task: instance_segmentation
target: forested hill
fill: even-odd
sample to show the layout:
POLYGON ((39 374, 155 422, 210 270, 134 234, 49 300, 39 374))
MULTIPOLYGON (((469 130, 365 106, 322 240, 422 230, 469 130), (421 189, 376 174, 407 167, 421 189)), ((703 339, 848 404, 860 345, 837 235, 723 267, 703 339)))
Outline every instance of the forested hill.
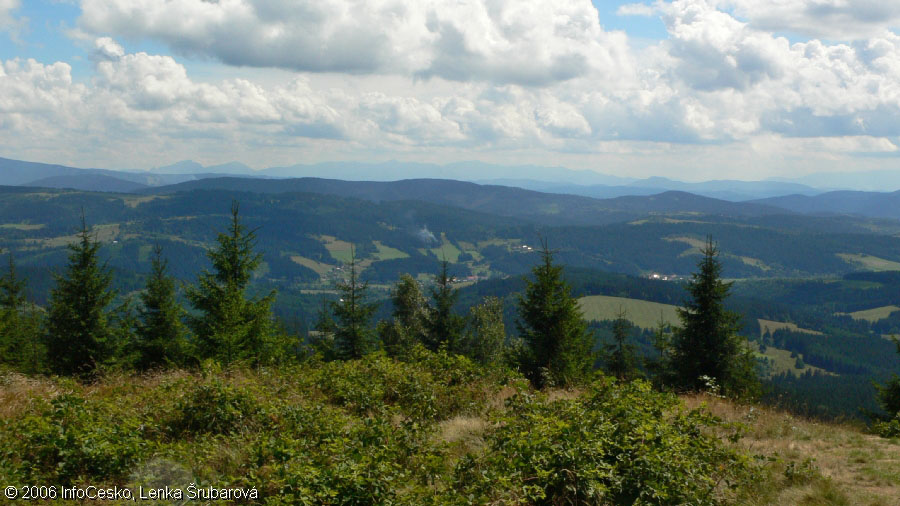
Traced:
POLYGON ((900 219, 900 190, 891 193, 852 191, 835 191, 814 196, 798 195, 791 195, 762 199, 754 201, 759 204, 774 206, 800 213, 813 214, 848 214, 872 217, 900 219))
POLYGON ((757 204, 736 203, 674 191, 651 196, 635 196, 601 199, 571 195, 546 193, 505 186, 485 185, 451 180, 429 179, 414 179, 389 182, 348 181, 314 178, 274 180, 235 178, 210 178, 156 188, 148 188, 142 191, 147 194, 167 194, 198 189, 242 191, 261 193, 307 192, 357 198, 374 201, 420 200, 498 215, 516 217, 543 224, 560 225, 593 225, 623 222, 656 213, 687 215, 697 214, 742 217, 785 214, 789 211, 757 204))

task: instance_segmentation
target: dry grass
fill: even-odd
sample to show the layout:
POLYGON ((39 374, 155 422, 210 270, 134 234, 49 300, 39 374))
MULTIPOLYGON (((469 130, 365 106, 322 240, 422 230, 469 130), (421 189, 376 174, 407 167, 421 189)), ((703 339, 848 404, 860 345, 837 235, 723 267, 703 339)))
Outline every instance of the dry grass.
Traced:
POLYGON ((38 399, 52 399, 61 393, 55 383, 45 379, 28 377, 17 373, 1 373, 0 378, 0 419, 9 419, 17 417, 30 405, 38 399))
POLYGON ((753 453, 780 458, 772 466, 775 471, 772 482, 761 486, 771 487, 769 498, 761 504, 836 504, 859 505, 900 505, 900 446, 898 442, 863 433, 859 427, 847 424, 824 423, 806 419, 768 408, 742 405, 707 395, 683 396, 684 403, 693 409, 704 404, 709 411, 727 421, 740 422, 746 425, 748 432, 738 444, 753 453), (799 465, 810 458, 821 477, 809 481, 793 484, 785 479, 784 469, 792 463, 799 465))

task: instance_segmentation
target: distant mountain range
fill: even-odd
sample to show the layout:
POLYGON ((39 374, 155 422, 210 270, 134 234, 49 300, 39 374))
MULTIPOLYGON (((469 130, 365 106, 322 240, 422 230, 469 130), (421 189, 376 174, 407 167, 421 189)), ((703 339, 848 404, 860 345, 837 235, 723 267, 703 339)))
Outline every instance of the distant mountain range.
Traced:
POLYGON ((201 189, 239 191, 258 193, 280 193, 303 192, 358 198, 375 202, 418 200, 501 216, 514 217, 540 223, 556 225, 596 225, 622 222, 656 213, 692 215, 696 214, 746 217, 785 214, 785 210, 776 207, 752 203, 736 203, 675 191, 648 196, 627 196, 610 199, 598 199, 574 195, 546 193, 498 185, 482 185, 454 180, 416 179, 387 182, 366 182, 313 178, 302 178, 275 180, 227 177, 205 179, 156 188, 145 188, 140 192, 151 194, 168 194, 201 189))
POLYGON ((846 214, 880 218, 900 219, 900 191, 890 193, 851 191, 835 191, 814 196, 792 195, 756 200, 755 203, 774 206, 800 213, 826 215, 846 214))
MULTIPOLYGON (((603 210, 601 222, 619 221, 640 212, 694 212, 735 216, 761 216, 787 212, 809 214, 847 214, 878 218, 900 219, 900 192, 826 191, 806 183, 818 181, 813 176, 792 180, 747 181, 721 180, 691 183, 660 177, 633 179, 555 167, 491 165, 479 162, 461 162, 444 165, 403 162, 364 163, 360 162, 335 162, 296 165, 255 170, 238 162, 209 166, 188 160, 142 172, 72 167, 0 158, 0 185, 68 188, 86 191, 127 192, 170 192, 195 188, 242 189, 257 188, 262 192, 300 191, 356 197, 371 200, 427 200, 500 215, 517 216, 548 223, 592 224, 598 217, 597 209, 603 210), (425 184, 423 177, 444 180, 434 184, 425 184), (227 180, 223 176, 238 177, 237 181, 227 180), (560 199, 550 194, 572 197, 560 199)), ((900 184, 900 171, 861 172, 858 176, 866 185, 881 177, 885 181, 882 188, 900 184)), ((849 174, 823 174, 820 180, 825 183, 849 183, 849 174)))

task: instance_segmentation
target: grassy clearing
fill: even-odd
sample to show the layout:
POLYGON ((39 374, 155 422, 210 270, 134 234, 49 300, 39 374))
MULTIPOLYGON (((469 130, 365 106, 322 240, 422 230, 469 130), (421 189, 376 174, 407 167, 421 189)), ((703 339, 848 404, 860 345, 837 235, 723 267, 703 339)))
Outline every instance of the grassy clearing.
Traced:
POLYGON ((873 323, 889 317, 892 312, 900 311, 900 306, 892 305, 875 308, 848 313, 837 313, 840 314, 846 314, 857 320, 864 320, 873 323))
POLYGON ((127 207, 131 208, 135 208, 142 204, 158 199, 166 199, 170 198, 169 196, 157 195, 150 195, 148 196, 128 196, 122 198, 123 202, 127 207))
POLYGON ((760 330, 760 336, 763 336, 766 332, 773 333, 782 329, 794 332, 806 333, 816 335, 825 335, 820 332, 813 330, 801 328, 794 323, 771 321, 770 320, 758 319, 760 330))
POLYGON ((759 269, 763 271, 771 270, 771 267, 764 263, 762 260, 750 257, 741 256, 736 257, 741 260, 745 264, 759 269))
POLYGON ((323 277, 332 270, 334 266, 326 264, 298 255, 291 255, 290 258, 293 262, 308 268, 316 272, 321 277, 323 277))
POLYGON ((680 321, 677 314, 677 306, 635 299, 598 295, 579 298, 578 303, 580 308, 584 313, 586 320, 593 321, 612 320, 616 318, 621 309, 626 311, 626 318, 637 326, 643 328, 655 328, 662 317, 664 322, 677 325, 680 321))
POLYGON ((755 353, 757 356, 764 357, 768 360, 771 367, 771 375, 778 375, 787 372, 797 376, 810 371, 814 373, 832 374, 823 369, 805 364, 803 368, 795 368, 796 358, 792 358, 790 351, 769 346, 767 346, 765 354, 755 353))
MULTIPOLYGON (((105 224, 95 225, 91 227, 91 232, 97 242, 110 242, 119 236, 120 230, 120 223, 105 224)), ((71 235, 61 236, 45 239, 35 240, 43 247, 51 248, 65 246, 76 242, 80 239, 76 233, 71 235)))
POLYGON ((333 258, 342 263, 349 263, 351 260, 351 254, 353 247, 352 243, 338 239, 333 236, 324 235, 316 237, 316 239, 320 240, 333 258))
POLYGON ((664 240, 670 242, 681 242, 687 244, 689 248, 679 254, 679 257, 682 257, 701 254, 701 250, 705 245, 705 241, 695 238, 683 236, 664 237, 664 240))
POLYGON ((462 253, 456 246, 449 241, 444 233, 441 233, 442 245, 436 248, 432 248, 431 251, 436 255, 438 259, 445 259, 451 263, 457 263, 459 255, 462 253))
POLYGON ((900 497, 900 446, 896 440, 889 440, 863 433, 856 426, 816 422, 764 407, 741 405, 707 395, 682 396, 682 400, 690 407, 704 407, 725 420, 744 424, 747 429, 746 436, 736 444, 753 453, 764 455, 771 459, 767 465, 768 479, 758 482, 757 497, 746 499, 740 503, 750 506, 761 505, 841 505, 856 506, 897 505, 900 497))
POLYGON ((885 271, 891 271, 900 270, 900 263, 865 254, 859 254, 839 253, 838 256, 849 264, 869 270, 878 272, 885 271))
POLYGON ((373 241, 377 251, 374 256, 378 261, 406 258, 410 257, 408 254, 398 249, 387 246, 378 241, 373 241))
POLYGON ((0 229, 12 229, 26 231, 40 230, 46 226, 42 224, 14 223, 9 223, 5 224, 0 224, 0 229))

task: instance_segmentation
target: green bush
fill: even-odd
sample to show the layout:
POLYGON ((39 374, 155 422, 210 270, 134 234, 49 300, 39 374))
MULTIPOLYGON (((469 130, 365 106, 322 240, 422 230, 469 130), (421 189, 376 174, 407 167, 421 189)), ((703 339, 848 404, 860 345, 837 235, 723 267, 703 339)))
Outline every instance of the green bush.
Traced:
POLYGON ((247 428, 261 412, 261 408, 252 394, 245 390, 225 383, 216 377, 197 384, 183 396, 176 400, 173 412, 165 424, 168 431, 174 437, 207 434, 226 434, 247 428))
POLYGON ((478 503, 494 502, 540 504, 718 504, 727 494, 727 489, 750 475, 752 468, 746 457, 728 448, 712 431, 727 429, 715 417, 698 410, 686 412, 679 409, 677 397, 652 392, 648 383, 638 381, 621 386, 606 378, 595 381, 587 395, 580 399, 549 401, 541 395, 521 393, 509 400, 508 414, 499 419, 500 428, 487 438, 488 448, 484 455, 464 458, 456 468, 456 488, 478 503))
POLYGON ((140 420, 113 408, 111 401, 87 400, 75 394, 62 394, 41 408, 19 420, 6 421, 0 428, 0 454, 14 474, 25 483, 56 483, 65 485, 86 479, 116 479, 127 473, 133 464, 143 457, 149 445, 142 437, 142 425, 140 420))
POLYGON ((371 354, 358 361, 332 362, 325 364, 312 376, 316 384, 331 403, 345 407, 356 414, 364 414, 385 406, 395 406, 407 418, 432 421, 445 419, 460 413, 477 411, 483 406, 497 384, 487 381, 486 371, 462 356, 451 356, 444 352, 432 353, 421 348, 411 354, 410 362, 403 362, 392 359, 381 353, 371 354))

